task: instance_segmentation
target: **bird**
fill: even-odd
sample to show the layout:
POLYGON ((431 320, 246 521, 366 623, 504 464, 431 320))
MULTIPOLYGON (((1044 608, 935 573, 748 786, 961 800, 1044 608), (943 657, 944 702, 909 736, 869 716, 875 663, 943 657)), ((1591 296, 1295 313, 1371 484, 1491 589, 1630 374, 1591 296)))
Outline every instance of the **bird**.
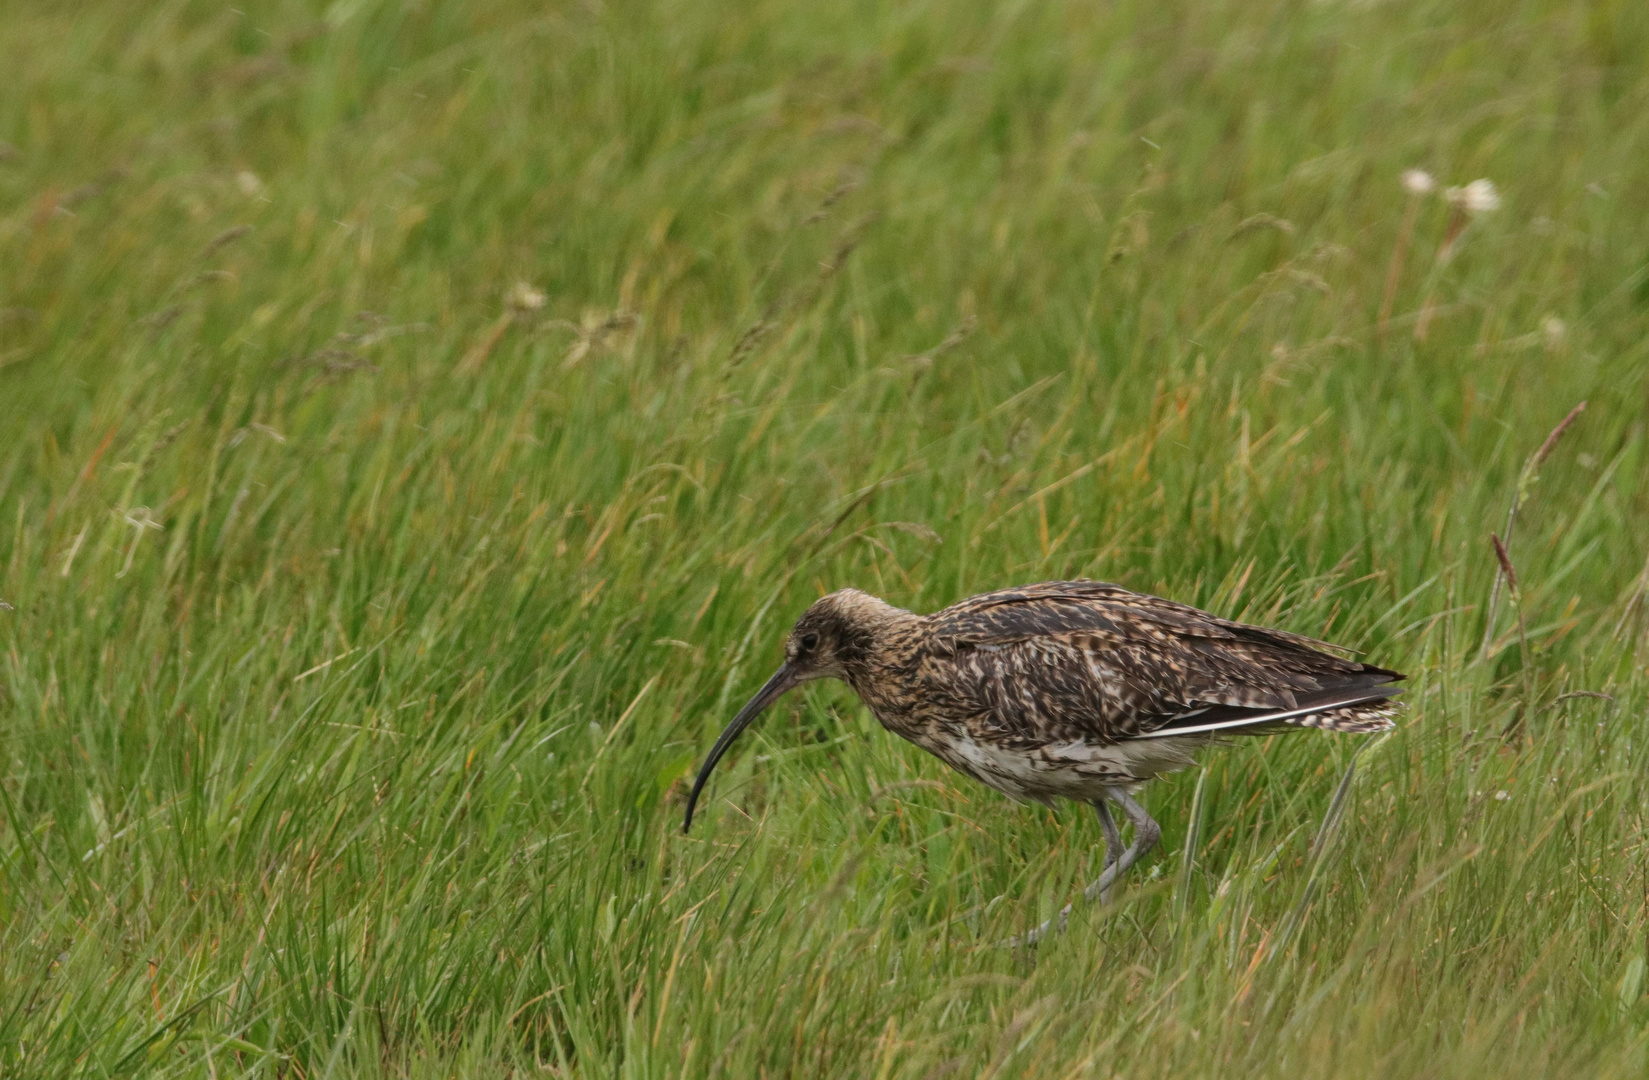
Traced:
MULTIPOLYGON (((1365 735, 1394 728, 1400 672, 1347 658, 1351 650, 1285 631, 1231 621, 1190 606, 1100 581, 1048 581, 983 593, 923 617, 851 587, 832 592, 806 608, 785 639, 783 663, 720 733, 702 765, 688 798, 683 830, 690 830, 697 801, 719 760, 762 712, 795 686, 822 678, 846 681, 883 727, 1012 800, 1052 805, 1061 797, 1095 807, 1104 837, 1103 870, 1083 897, 1105 901, 1113 884, 1158 843, 1161 828, 1134 796, 1151 780, 1194 764, 1195 752, 1233 737, 1312 729, 1365 735), (1113 803, 1133 827, 1133 841, 1124 848, 1113 803)), ((1035 944, 1055 923, 1051 919, 1014 943, 1035 944)), ((1057 918, 1063 930, 1069 906, 1057 918)))

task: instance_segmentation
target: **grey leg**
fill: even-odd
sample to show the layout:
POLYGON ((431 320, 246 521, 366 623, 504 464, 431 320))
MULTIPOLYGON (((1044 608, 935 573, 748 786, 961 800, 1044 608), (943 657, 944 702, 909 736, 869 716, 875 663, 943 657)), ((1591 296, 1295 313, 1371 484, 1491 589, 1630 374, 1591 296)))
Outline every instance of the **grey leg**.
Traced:
MULTIPOLYGON (((1084 891, 1084 900, 1104 902, 1114 882, 1154 847, 1160 838, 1160 828, 1139 803, 1120 788, 1107 788, 1106 797, 1120 806, 1134 827, 1134 843, 1124 851, 1119 830, 1107 802, 1101 801, 1094 804, 1104 834, 1106 847, 1102 875, 1084 891)), ((1034 944, 1053 931, 1063 932, 1073 905, 1067 904, 1056 917, 1027 932, 1023 937, 1011 939, 1003 944, 1013 947, 1034 944)))
MULTIPOLYGON (((1119 830, 1107 802, 1101 801, 1093 804, 1100 820, 1105 842, 1105 852, 1102 870, 1102 875, 1112 867, 1121 856, 1123 849, 1119 830)), ((1100 902, 1105 902, 1108 898, 1108 889, 1099 893, 1100 902)))
POLYGON ((1100 878, 1084 892, 1087 900, 1104 899, 1112 884, 1149 852, 1160 839, 1160 827, 1137 801, 1120 788, 1108 788, 1105 794, 1122 808, 1134 827, 1134 843, 1113 862, 1108 860, 1100 878))

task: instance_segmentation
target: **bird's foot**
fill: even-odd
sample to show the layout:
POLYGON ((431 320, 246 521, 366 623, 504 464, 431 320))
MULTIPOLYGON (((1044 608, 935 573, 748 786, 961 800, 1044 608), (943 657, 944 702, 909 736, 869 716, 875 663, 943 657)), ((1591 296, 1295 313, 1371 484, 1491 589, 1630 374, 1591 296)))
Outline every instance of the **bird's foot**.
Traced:
MULTIPOLYGON (((1086 902, 1108 904, 1112 886, 1137 857, 1131 848, 1122 857, 1108 860, 1099 878, 1084 890, 1083 898, 1086 902)), ((1056 918, 1048 920, 1023 935, 1008 939, 999 947, 1016 948, 1033 945, 1052 933, 1063 933, 1074 905, 1068 903, 1056 918)))
POLYGON ((1035 945, 1045 937, 1053 933, 1064 933, 1073 905, 1067 904, 1057 917, 1045 921, 1037 927, 1021 935, 1007 939, 999 943, 998 948, 1021 948, 1035 945))

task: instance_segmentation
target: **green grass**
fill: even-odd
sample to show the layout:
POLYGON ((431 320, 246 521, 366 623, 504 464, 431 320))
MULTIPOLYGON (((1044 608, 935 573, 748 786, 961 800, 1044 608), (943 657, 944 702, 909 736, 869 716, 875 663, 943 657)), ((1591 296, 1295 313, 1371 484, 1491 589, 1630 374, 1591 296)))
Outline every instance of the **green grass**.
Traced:
POLYGON ((1649 10, 1634 0, 1466 0, 845 4, 332 2, 8 5, 0 43, 0 571, 0 1073, 6 1076, 1447 1077, 1639 1077, 1649 1065, 1644 635, 1649 321, 1649 10), (1165 845, 1114 899, 1032 956, 991 945, 1053 912, 1097 871, 1093 815, 1013 805, 882 732, 842 686, 797 693, 744 739, 683 838, 683 778, 774 661, 787 622, 820 591, 853 584, 923 612, 983 589, 1080 574, 1347 643, 1414 675, 1403 728, 1367 747, 1337 828, 1324 815, 1358 740, 1311 735, 1242 743, 1147 791, 1165 845), (1440 260, 1450 207, 1420 200, 1386 329, 1378 319, 1415 165, 1451 184, 1491 177, 1505 197, 1440 260), (1580 400, 1589 406, 1523 488, 1510 550, 1520 585, 1491 611, 1494 551, 1530 455, 1580 400), (518 281, 545 293, 542 309, 508 306, 518 281))

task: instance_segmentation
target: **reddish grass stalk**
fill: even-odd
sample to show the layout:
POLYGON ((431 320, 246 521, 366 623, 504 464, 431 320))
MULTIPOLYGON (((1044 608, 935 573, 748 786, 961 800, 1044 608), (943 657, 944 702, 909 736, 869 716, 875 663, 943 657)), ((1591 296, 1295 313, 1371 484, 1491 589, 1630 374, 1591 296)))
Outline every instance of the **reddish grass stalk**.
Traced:
POLYGON ((1392 252, 1377 321, 1378 338, 1384 343, 1389 327, 1389 322, 1416 221, 1422 196, 1417 194, 1410 197, 1399 233, 1392 252))
POLYGON ((1509 584, 1519 609, 1520 629, 1522 616, 1520 602, 1517 597, 1517 583, 1506 548, 1510 544, 1518 513, 1528 495, 1532 483, 1537 479, 1540 466, 1552 452, 1558 442, 1586 408, 1587 402, 1582 400, 1554 428, 1536 451, 1529 457, 1520 473, 1504 530, 1504 543, 1498 535, 1490 534, 1500 565, 1492 586, 1480 655, 1486 658, 1492 640, 1497 617, 1502 574, 1509 584))

